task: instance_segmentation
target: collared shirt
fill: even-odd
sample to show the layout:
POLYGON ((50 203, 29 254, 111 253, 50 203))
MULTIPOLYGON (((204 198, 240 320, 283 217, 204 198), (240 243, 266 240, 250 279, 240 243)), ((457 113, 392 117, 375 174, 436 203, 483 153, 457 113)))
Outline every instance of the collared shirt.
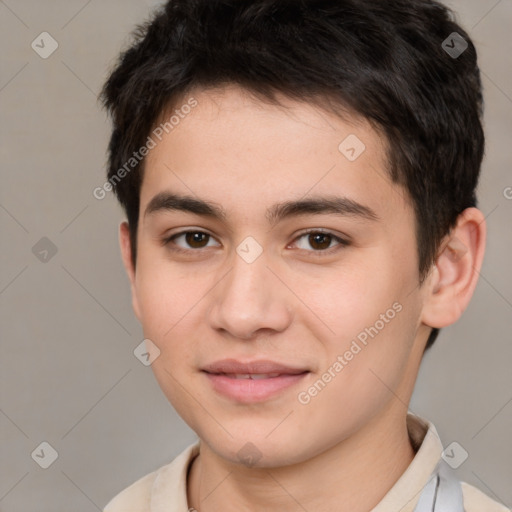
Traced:
MULTIPOLYGON (((170 463, 136 481, 113 498, 104 509, 104 512, 187 512, 189 508, 187 501, 187 474, 190 464, 199 452, 199 441, 188 447, 170 463)), ((384 497, 370 512, 413 512, 420 495, 441 457, 443 446, 433 424, 410 413, 407 416, 407 425, 410 441, 416 453, 414 458, 406 470, 384 497)), ((462 481, 463 500, 465 512, 512 512, 509 508, 495 501, 476 488, 462 481)))

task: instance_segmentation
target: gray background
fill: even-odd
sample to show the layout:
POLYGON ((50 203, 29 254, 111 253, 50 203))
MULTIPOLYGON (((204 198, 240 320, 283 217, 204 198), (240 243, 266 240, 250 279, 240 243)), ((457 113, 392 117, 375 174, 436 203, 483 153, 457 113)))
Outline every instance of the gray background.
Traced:
MULTIPOLYGON (((110 194, 102 202, 93 198, 92 189, 103 184, 109 125, 95 98, 104 79, 134 24, 143 20, 158 2, 138 0, 0 0, 1 77, 0 82, 2 186, 0 200, 1 243, 0 260, 1 347, 0 368, 0 511, 99 511, 113 495, 143 475, 170 461, 196 437, 169 405, 154 380, 152 372, 134 357, 133 350, 143 340, 142 330, 132 312, 128 281, 121 264, 117 231, 123 213, 110 194), (42 31, 48 31, 60 46, 48 59, 42 59, 31 47, 31 43, 42 31), (47 469, 40 468, 30 455, 45 440, 58 452, 58 459, 47 469), (31 249, 44 236, 57 247, 57 253, 41 263, 31 249)), ((445 446, 456 440, 470 455, 457 471, 459 476, 508 506, 512 505, 512 450, 509 437, 512 430, 511 342, 512 276, 510 269, 512 200, 505 198, 507 187, 512 187, 511 163, 512 91, 511 54, 512 1, 457 0, 451 2, 478 48, 486 101, 487 151, 479 193, 480 206, 487 217, 489 233, 485 262, 474 298, 460 322, 444 331, 431 352, 425 357, 410 410, 435 422, 445 446)))

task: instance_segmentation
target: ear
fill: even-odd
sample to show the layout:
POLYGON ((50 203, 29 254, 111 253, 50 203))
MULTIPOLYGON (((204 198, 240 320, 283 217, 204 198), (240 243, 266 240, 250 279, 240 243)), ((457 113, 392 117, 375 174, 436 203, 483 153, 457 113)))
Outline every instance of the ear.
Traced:
POLYGON ((137 294, 135 275, 135 269, 133 265, 131 256, 132 252, 130 237, 129 225, 127 221, 123 221, 119 227, 119 238, 122 260, 130 281, 132 300, 132 307, 137 318, 141 321, 141 317, 137 294))
POLYGON ((456 322, 466 308, 474 292, 483 260, 486 237, 486 227, 485 218, 482 212, 476 208, 468 208, 459 215, 456 226, 443 240, 432 272, 430 276, 421 319, 423 323, 432 328, 443 328, 456 322))

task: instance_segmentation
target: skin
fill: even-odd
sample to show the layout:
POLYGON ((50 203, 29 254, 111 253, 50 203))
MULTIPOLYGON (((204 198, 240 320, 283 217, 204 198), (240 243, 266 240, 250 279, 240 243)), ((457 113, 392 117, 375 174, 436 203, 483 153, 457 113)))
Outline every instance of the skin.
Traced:
POLYGON ((161 350, 151 367, 168 400, 201 440, 200 455, 192 462, 187 483, 188 505, 202 512, 220 510, 283 511, 308 510, 364 512, 377 505, 415 457, 406 430, 407 409, 430 328, 448 326, 459 318, 474 290, 485 244, 485 224, 482 212, 472 207, 461 214, 457 226, 443 241, 437 261, 420 287, 413 209, 404 190, 387 178, 384 140, 367 122, 352 115, 345 120, 307 104, 284 99, 287 109, 262 103, 236 86, 195 91, 198 106, 153 148, 147 158, 141 192, 136 271, 131 265, 127 222, 120 225, 120 244, 131 287, 134 311, 147 337, 161 350), (311 371, 297 384, 261 403, 240 403, 215 393, 200 367, 224 357, 242 360, 269 359, 311 371), (380 219, 372 221, 353 215, 309 214, 283 220, 272 227, 265 216, 266 209, 278 202, 336 193, 371 208, 380 219), (396 302, 403 308, 306 406, 296 396, 314 384, 350 346, 358 334, 374 324, 396 302), (191 196, 219 204, 227 211, 223 222, 183 211, 161 211, 144 216, 145 207, 162 190, 191 196), (349 161, 338 149, 339 143, 354 133, 367 147, 355 161, 349 161), (254 262, 248 264, 235 250, 250 235, 264 250, 254 262), (351 241, 346 247, 333 238, 315 243, 303 230, 319 228, 351 241), (250 441, 262 456, 253 466, 244 465, 237 452, 250 441), (196 243, 182 236, 163 246, 163 239, 186 230, 212 235, 196 243), (188 249, 186 253, 173 252, 172 247, 188 249))

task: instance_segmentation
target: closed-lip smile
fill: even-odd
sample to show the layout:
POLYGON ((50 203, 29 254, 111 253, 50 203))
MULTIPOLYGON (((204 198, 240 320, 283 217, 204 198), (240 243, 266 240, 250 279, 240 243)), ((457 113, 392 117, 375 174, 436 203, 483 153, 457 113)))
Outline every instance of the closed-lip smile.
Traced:
POLYGON ((255 360, 244 362, 234 359, 224 359, 206 365, 201 368, 212 385, 215 391, 236 401, 250 403, 265 401, 274 395, 298 382, 310 371, 306 368, 290 366, 269 360, 255 360))

